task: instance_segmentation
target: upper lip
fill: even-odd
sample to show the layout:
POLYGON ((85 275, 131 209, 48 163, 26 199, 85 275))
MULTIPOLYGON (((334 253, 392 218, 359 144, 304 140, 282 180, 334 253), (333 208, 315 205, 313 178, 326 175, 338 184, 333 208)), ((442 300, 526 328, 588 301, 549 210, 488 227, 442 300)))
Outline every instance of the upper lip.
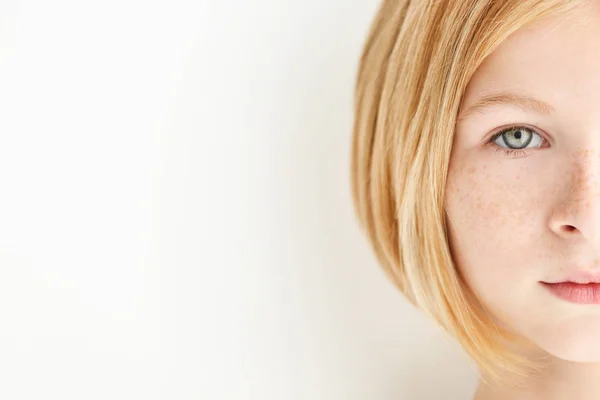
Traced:
POLYGON ((556 283, 569 282, 581 284, 592 283, 600 283, 600 272, 575 271, 571 273, 567 276, 559 280, 552 281, 548 281, 545 283, 556 283))

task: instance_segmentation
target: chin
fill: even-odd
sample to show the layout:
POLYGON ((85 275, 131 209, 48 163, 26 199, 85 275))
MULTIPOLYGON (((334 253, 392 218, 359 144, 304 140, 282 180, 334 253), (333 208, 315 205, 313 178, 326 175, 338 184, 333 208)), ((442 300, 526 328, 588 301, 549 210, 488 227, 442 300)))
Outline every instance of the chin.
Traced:
POLYGON ((550 326, 546 327, 545 331, 535 340, 540 348, 557 358, 573 362, 596 363, 600 363, 600 316, 582 315, 567 321, 555 323, 550 326))

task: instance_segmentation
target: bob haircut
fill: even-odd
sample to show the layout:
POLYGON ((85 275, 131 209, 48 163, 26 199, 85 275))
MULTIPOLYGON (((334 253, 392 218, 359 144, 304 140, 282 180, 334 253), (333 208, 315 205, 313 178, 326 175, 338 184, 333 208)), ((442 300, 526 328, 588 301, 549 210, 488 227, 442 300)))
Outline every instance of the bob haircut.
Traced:
POLYGON ((486 375, 497 381, 515 386, 516 378, 526 378, 543 369, 543 363, 513 351, 512 345, 532 346, 531 342, 517 334, 498 327, 461 277, 452 257, 447 226, 450 222, 444 207, 445 182, 461 100, 470 79, 480 64, 505 39, 519 28, 556 13, 566 18, 583 1, 578 0, 382 0, 365 42, 356 76, 351 166, 351 182, 354 210, 378 260, 387 275, 413 306, 423 311, 456 340, 476 363, 484 380, 486 375))

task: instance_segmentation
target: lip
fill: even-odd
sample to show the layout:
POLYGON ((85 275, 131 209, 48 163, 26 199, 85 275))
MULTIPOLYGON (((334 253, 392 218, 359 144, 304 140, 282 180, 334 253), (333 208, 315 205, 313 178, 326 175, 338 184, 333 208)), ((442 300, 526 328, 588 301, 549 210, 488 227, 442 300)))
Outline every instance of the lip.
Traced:
POLYGON ((567 281, 563 282, 551 283, 544 282, 540 282, 544 286, 555 296, 566 301, 579 304, 600 304, 600 283, 596 282, 588 283, 578 283, 567 281))

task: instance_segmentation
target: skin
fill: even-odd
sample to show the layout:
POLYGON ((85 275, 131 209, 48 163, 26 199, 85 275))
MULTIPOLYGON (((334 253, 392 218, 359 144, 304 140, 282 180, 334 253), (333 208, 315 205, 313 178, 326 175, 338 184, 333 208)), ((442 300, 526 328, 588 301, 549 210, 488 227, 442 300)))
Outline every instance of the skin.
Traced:
MULTIPOLYGON (((577 400, 600 398, 600 304, 585 305, 567 302, 552 295, 539 281, 560 280, 575 269, 600 273, 600 2, 590 2, 578 23, 555 16, 517 30, 489 56, 472 77, 461 106, 461 113, 486 93, 509 90, 541 100, 555 108, 552 115, 545 115, 510 105, 496 105, 470 115, 458 123, 450 160, 446 190, 446 207, 452 252, 461 276, 497 322, 528 338, 539 347, 534 354, 548 357, 553 364, 544 375, 518 390, 488 386, 480 380, 474 400, 512 399, 577 400), (521 152, 506 155, 507 144, 500 138, 493 144, 484 144, 493 134, 514 123, 533 130, 520 131, 522 136, 533 141, 521 152)), ((523 148, 523 142, 505 135, 505 139, 514 146, 523 148)))

